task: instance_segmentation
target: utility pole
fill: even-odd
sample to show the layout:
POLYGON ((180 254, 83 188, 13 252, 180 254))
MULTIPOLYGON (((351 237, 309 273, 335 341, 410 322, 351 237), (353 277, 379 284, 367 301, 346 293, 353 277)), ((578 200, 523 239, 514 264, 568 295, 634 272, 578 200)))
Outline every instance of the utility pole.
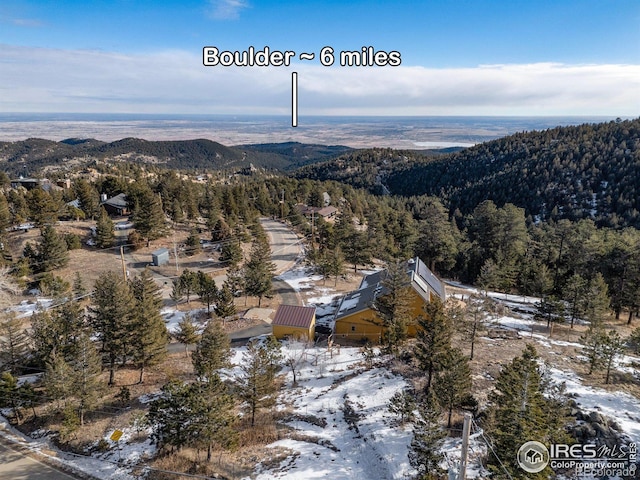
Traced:
POLYGON ((122 265, 123 273, 123 277, 126 282, 127 279, 127 275, 125 259, 124 254, 124 246, 121 245, 120 248, 120 253, 122 265))
POLYGON ((281 201, 280 199, 281 207, 281 219, 284 220, 284 199, 285 191, 283 188, 281 191, 281 201))
POLYGON ((462 444, 461 457, 458 480, 466 480, 466 472, 468 461, 468 452, 470 429, 472 417, 470 412, 465 412, 464 417, 463 429, 462 438, 462 444))

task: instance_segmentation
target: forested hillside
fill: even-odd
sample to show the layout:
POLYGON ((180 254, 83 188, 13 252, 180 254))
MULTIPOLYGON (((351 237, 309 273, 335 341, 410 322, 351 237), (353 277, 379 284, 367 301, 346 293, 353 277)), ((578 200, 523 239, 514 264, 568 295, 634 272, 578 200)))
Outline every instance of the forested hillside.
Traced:
POLYGON ((510 203, 525 209, 526 214, 541 220, 565 218, 572 219, 592 218, 599 225, 615 227, 640 226, 640 198, 637 194, 637 187, 640 183, 640 118, 636 120, 583 125, 520 133, 447 155, 435 154, 428 156, 418 152, 376 149, 351 152, 330 161, 304 167, 297 172, 298 177, 319 180, 335 180, 378 193, 388 193, 406 196, 421 195, 438 196, 451 212, 469 213, 484 200, 492 200, 499 206, 510 203))
POLYGON ((463 213, 470 213, 481 201, 489 199, 500 205, 512 203, 525 209, 527 214, 545 219, 552 218, 593 218, 598 224, 610 226, 640 226, 640 197, 637 192, 640 181, 640 118, 636 120, 566 127, 517 134, 479 145, 433 162, 414 164, 394 169, 384 181, 392 193, 407 195, 427 194, 437 196, 444 200, 452 211, 458 209, 463 213))
POLYGON ((204 139, 176 141, 150 141, 134 138, 127 138, 108 143, 93 139, 69 139, 58 142, 40 139, 31 139, 15 142, 0 142, 0 169, 12 175, 30 175, 37 170, 49 165, 61 165, 73 160, 78 164, 83 165, 95 160, 113 159, 143 164, 156 163, 172 169, 188 169, 213 170, 236 169, 251 164, 268 169, 284 170, 315 161, 322 160, 350 149, 346 147, 330 147, 288 143, 281 146, 273 144, 227 147, 216 142, 204 139))

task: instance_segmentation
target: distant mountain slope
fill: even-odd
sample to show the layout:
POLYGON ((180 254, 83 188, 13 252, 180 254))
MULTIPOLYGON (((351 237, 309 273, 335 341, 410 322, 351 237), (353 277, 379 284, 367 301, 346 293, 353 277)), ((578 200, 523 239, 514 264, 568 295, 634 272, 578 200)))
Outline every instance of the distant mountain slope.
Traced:
POLYGON ((328 159, 353 150, 351 147, 336 145, 331 146, 311 144, 304 144, 297 142, 286 142, 282 143, 251 144, 234 146, 238 150, 260 152, 264 154, 274 154, 278 156, 286 158, 290 161, 289 169, 296 168, 308 164, 328 159))
POLYGON ((161 164, 166 167, 180 169, 234 169, 247 166, 251 164, 268 169, 284 170, 331 156, 333 151, 343 152, 348 147, 330 147, 289 143, 283 145, 273 144, 227 147, 216 142, 204 139, 177 141, 150 141, 134 138, 126 138, 109 143, 91 139, 74 139, 57 142, 40 139, 29 139, 17 142, 0 142, 0 168, 12 175, 31 174, 48 165, 59 165, 72 161, 76 164, 88 163, 93 160, 104 160, 109 159, 132 162, 161 164))
POLYGON ((322 180, 336 180, 377 193, 388 193, 407 196, 428 194, 442 198, 452 211, 458 209, 463 213, 469 213, 483 200, 492 199, 498 206, 509 202, 526 209, 527 214, 541 218, 592 218, 601 225, 640 227, 640 119, 625 121, 583 125, 520 133, 448 154, 433 152, 399 151, 388 149, 373 149, 350 152, 332 160, 303 167, 295 173, 298 177, 322 180))
POLYGON ((467 213, 483 200, 490 199, 499 205, 509 202, 525 208, 528 214, 545 218, 556 216, 568 218, 592 218, 602 225, 619 226, 632 225, 640 228, 640 119, 559 128, 517 134, 482 144, 431 162, 403 166, 399 165, 385 179, 385 183, 392 193, 407 195, 436 195, 446 200, 452 208, 467 213))

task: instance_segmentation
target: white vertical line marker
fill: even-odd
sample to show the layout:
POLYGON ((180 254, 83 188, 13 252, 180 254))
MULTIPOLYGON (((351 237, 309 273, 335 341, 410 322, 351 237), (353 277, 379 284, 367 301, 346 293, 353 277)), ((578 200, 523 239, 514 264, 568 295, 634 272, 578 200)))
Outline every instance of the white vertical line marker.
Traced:
POLYGON ((298 123, 298 91, 297 72, 292 72, 292 127, 297 127, 298 123))

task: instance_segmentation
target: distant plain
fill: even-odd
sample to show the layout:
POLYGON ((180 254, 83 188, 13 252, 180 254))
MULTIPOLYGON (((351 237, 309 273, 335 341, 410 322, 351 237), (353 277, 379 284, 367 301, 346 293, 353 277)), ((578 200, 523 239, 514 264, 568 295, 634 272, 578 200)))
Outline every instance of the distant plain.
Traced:
POLYGON ((522 131, 539 130, 561 126, 601 122, 616 119, 605 117, 425 117, 359 117, 299 116, 297 128, 291 127, 291 118, 286 116, 186 115, 104 114, 2 113, 0 117, 0 141, 15 141, 30 138, 43 138, 57 141, 69 138, 93 138, 104 141, 112 141, 128 137, 134 137, 149 140, 182 140, 204 138, 229 146, 262 143, 296 142, 329 145, 343 145, 356 148, 383 147, 402 149, 443 148, 457 146, 465 147, 522 131))

